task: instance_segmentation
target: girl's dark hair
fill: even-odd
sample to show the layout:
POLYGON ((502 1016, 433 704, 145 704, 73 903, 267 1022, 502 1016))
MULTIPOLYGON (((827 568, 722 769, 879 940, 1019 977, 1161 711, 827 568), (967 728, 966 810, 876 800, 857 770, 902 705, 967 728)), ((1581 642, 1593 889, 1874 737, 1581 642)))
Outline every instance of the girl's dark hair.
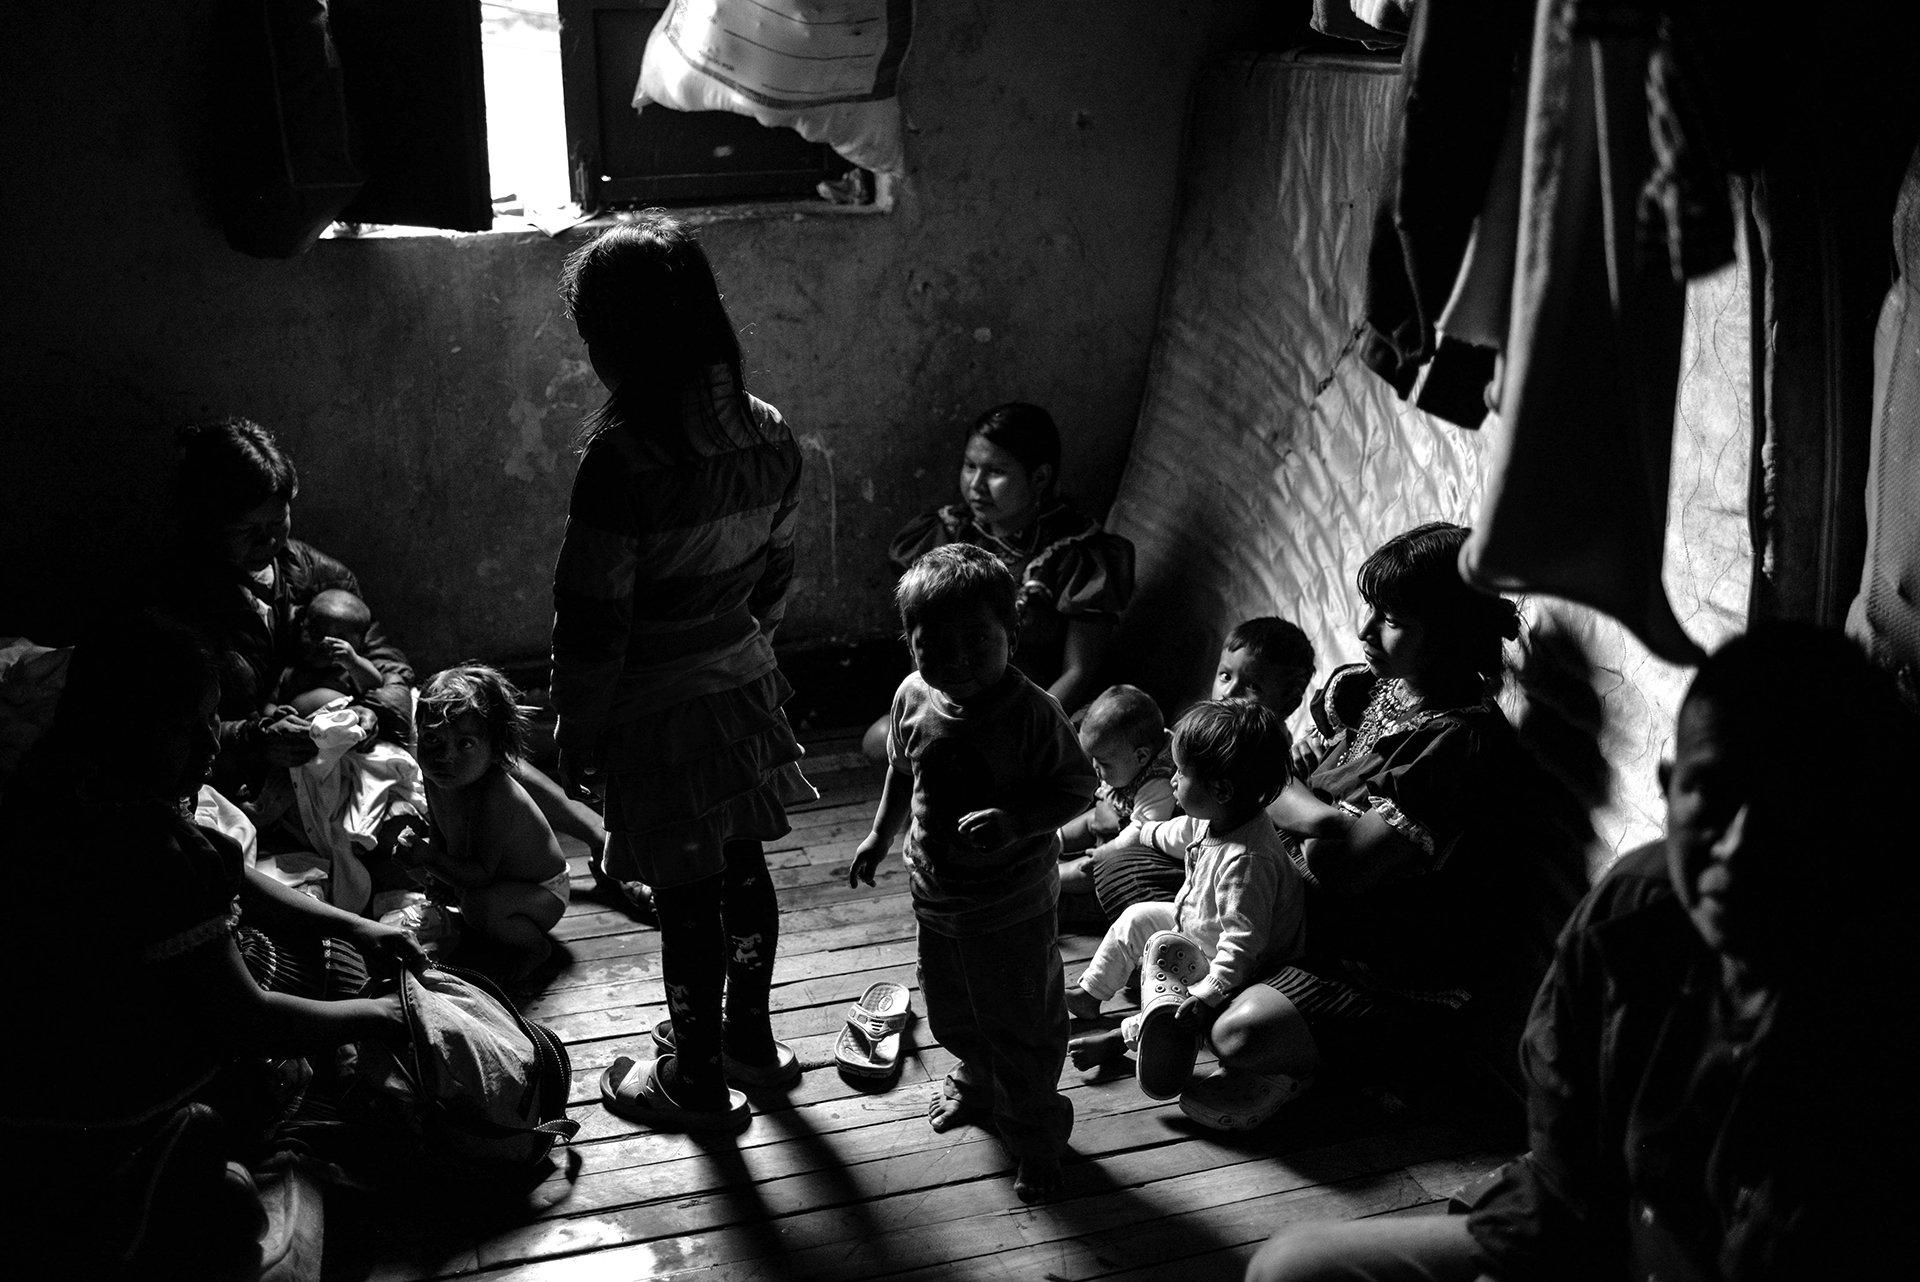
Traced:
POLYGON ((138 680, 140 715, 161 719, 183 716, 195 711, 210 686, 219 684, 219 664, 198 633, 179 620, 158 610, 150 610, 116 621, 81 639, 72 652, 56 711, 55 724, 73 733, 97 733, 110 742, 114 734, 110 728, 129 716, 129 683, 138 680))
POLYGON ((636 421, 658 412, 676 413, 680 394, 714 365, 728 369, 737 392, 744 393, 743 354, 706 254, 690 230, 664 210, 654 208, 627 217, 568 254, 557 290, 580 335, 619 378, 619 385, 602 408, 588 419, 580 439, 583 447, 617 420, 636 421))
POLYGON ((1223 780, 1231 782, 1235 804, 1251 799, 1264 806, 1278 793, 1289 775, 1291 738, 1281 714, 1263 705, 1241 700, 1199 702, 1182 715, 1173 728, 1173 743, 1184 772, 1211 783, 1223 780))
POLYGON ((983 550, 968 544, 946 544, 931 549, 916 559, 896 584, 895 599, 905 628, 911 630, 929 615, 975 601, 985 604, 1002 623, 1011 638, 1018 635, 1017 586, 1010 571, 999 560, 983 550))
POLYGON ((182 519, 191 529, 202 532, 214 530, 273 498, 291 503, 298 489, 297 469, 264 426, 242 417, 228 417, 189 425, 176 432, 177 452, 175 496, 182 519))
POLYGON ((968 437, 978 436, 1013 455, 1030 473, 1042 465, 1051 468, 1048 492, 1057 486, 1061 451, 1058 429, 1050 414, 1042 407, 1020 402, 1010 402, 989 409, 975 421, 968 437))
POLYGON ((520 693, 503 673, 490 665, 470 661, 434 674, 420 690, 418 724, 452 721, 469 710, 479 715, 494 753, 502 757, 518 759, 525 755, 530 718, 519 703, 520 693))
POLYGON ((1430 661, 1442 677, 1473 675, 1488 693, 1499 690, 1506 672, 1503 642, 1519 637, 1519 612, 1509 599, 1472 589, 1459 575, 1458 556, 1471 531, 1466 527, 1443 522, 1430 522, 1390 538, 1363 562, 1355 578, 1358 591, 1369 606, 1397 616, 1406 616, 1423 624, 1430 661))

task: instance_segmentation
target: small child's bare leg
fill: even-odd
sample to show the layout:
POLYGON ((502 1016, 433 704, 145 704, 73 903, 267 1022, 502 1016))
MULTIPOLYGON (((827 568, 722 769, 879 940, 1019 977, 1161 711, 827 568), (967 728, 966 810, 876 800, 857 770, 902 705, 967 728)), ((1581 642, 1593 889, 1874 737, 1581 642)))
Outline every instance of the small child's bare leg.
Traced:
POLYGON ((546 957, 552 946, 547 933, 559 920, 565 908, 555 894, 536 882, 503 881, 467 890, 460 899, 463 923, 483 936, 503 944, 528 961, 530 970, 546 957))
POLYGON ((330 703, 338 699, 351 697, 349 695, 336 689, 322 687, 296 694, 289 702, 301 716, 311 716, 330 703))
POLYGON ((1063 1181, 1063 1174, 1058 1155, 1029 1155, 1019 1158, 1014 1183, 1014 1192, 1024 1203, 1052 1198, 1060 1192, 1063 1181))
POLYGON ((1102 1000, 1076 982, 1067 985, 1065 992, 1066 1007, 1071 1018, 1083 1020, 1097 1019, 1101 1013, 1102 1000))
POLYGON ((1125 1054, 1126 1048, 1123 1035, 1119 1029, 1109 1029, 1085 1034, 1070 1039, 1068 1046, 1069 1057, 1076 1068, 1086 1070, 1103 1066, 1117 1061, 1125 1054))
POLYGON ((602 819, 590 806, 569 796, 555 780, 528 762, 510 758, 509 771, 527 792, 550 826, 556 833, 573 837, 584 844, 593 858, 598 859, 607 839, 602 819))

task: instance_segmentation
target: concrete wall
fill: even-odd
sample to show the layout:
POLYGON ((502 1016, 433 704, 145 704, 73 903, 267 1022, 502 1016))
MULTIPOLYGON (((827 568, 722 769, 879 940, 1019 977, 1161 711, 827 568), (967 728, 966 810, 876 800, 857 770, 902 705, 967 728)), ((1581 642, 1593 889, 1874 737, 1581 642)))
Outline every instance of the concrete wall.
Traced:
MULTIPOLYGON (((425 666, 477 653, 507 661, 543 652, 549 620, 548 582, 573 468, 568 441, 598 392, 552 289, 569 244, 534 233, 324 241, 297 261, 256 261, 227 248, 210 206, 222 78, 212 56, 214 0, 96 12, 51 3, 14 8, 0 55, 0 414, 5 415, 0 510, 6 552, 0 628, 56 636, 144 575, 165 533, 169 429, 204 415, 243 413, 275 428, 303 474, 295 532, 354 565, 384 621, 425 666)), ((905 516, 951 493, 966 423, 988 404, 1019 397, 1051 406, 1067 436, 1066 487, 1098 510, 1112 497, 1135 420, 1175 200, 1176 172, 1189 82, 1206 54, 1259 36, 1277 20, 1260 0, 982 0, 919 5, 904 94, 911 170, 889 214, 719 220, 703 233, 747 348, 750 386, 784 410, 805 441, 811 470, 788 643, 886 632, 884 544, 905 516)))

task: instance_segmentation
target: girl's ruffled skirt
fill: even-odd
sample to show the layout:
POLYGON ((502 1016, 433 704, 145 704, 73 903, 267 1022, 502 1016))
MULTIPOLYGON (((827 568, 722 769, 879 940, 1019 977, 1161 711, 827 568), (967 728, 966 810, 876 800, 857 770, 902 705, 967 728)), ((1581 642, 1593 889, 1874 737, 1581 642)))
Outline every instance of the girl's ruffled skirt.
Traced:
POLYGON ((819 795, 798 767, 804 753, 780 707, 792 689, 777 669, 741 688, 703 695, 609 730, 602 760, 606 774, 605 821, 610 838, 605 867, 614 878, 671 887, 722 872, 724 843, 742 839, 773 840, 789 832, 785 806, 815 800, 819 795))

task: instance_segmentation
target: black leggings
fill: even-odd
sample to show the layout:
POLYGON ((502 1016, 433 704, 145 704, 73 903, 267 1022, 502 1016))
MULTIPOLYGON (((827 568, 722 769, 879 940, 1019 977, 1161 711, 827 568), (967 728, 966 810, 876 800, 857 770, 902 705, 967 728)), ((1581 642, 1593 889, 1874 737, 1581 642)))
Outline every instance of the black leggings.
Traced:
MULTIPOLYGON (((739 840, 724 845, 725 868, 723 873, 676 887, 657 887, 654 897, 662 936, 662 972, 673 1027, 678 1080, 692 1096, 711 1096, 724 1089, 722 1045, 734 1058, 755 1063, 771 1062, 774 1054, 770 1015, 770 995, 779 926, 777 897, 760 840, 739 840)), ((699 1106, 695 1099, 682 1099, 688 1106, 699 1106)))

